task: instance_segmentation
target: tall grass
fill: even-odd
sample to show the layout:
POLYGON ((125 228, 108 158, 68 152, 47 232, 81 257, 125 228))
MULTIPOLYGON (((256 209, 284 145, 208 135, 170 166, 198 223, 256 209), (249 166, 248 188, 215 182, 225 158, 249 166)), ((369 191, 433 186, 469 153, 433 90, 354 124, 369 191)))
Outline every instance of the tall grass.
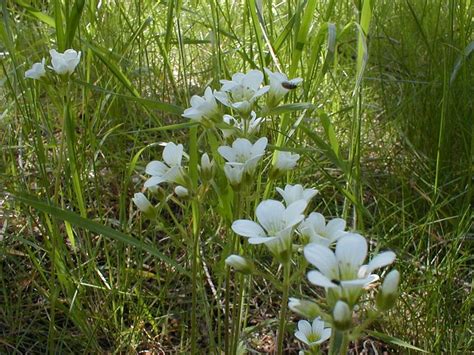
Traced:
MULTIPOLYGON (((327 215, 347 217, 374 241, 373 249, 387 246, 397 251, 403 281, 401 298, 388 323, 377 324, 369 340, 377 339, 396 350, 397 338, 433 353, 467 353, 473 347, 470 325, 472 302, 472 187, 474 144, 473 75, 472 48, 474 7, 470 1, 297 1, 127 1, 1 1, 2 94, 0 183, 5 193, 1 197, 0 262, 0 348, 2 352, 133 352, 143 350, 173 352, 218 352, 225 330, 220 329, 226 270, 221 255, 233 216, 229 206, 214 205, 203 211, 197 200, 187 209, 174 197, 167 196, 154 224, 137 214, 129 198, 140 189, 145 164, 160 155, 159 142, 180 141, 189 146, 192 181, 197 182, 197 142, 205 140, 216 151, 215 137, 198 135, 197 128, 179 116, 192 94, 201 94, 206 84, 218 88, 218 80, 239 71, 268 66, 305 79, 297 98, 311 105, 284 113, 268 133, 280 147, 283 143, 304 155, 304 171, 287 176, 286 182, 301 181, 318 188, 321 194, 314 207, 327 215), (83 50, 83 60, 72 84, 25 81, 23 72, 54 48, 65 49, 71 47, 83 50), (225 221, 215 217, 227 208, 225 221), (384 332, 392 337, 380 339, 376 332, 384 332)), ((266 338, 276 327, 279 299, 268 291, 265 279, 254 277, 248 280, 250 314, 241 316, 246 320, 243 337, 249 347, 263 352, 266 338)), ((271 262, 263 251, 257 250, 262 269, 269 268, 271 262)), ((244 201, 244 212, 251 217, 252 201, 244 201)), ((308 290, 292 287, 295 294, 308 290)))

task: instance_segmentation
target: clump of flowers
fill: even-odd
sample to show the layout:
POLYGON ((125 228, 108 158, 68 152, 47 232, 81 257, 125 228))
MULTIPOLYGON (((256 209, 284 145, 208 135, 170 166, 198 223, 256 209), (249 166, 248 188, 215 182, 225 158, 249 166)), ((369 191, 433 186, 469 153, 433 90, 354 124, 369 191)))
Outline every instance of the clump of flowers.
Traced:
MULTIPOLYGON (((63 54, 54 49, 50 50, 51 62, 52 66, 48 66, 48 68, 52 69, 55 73, 61 75, 72 74, 76 68, 80 61, 81 56, 81 52, 73 49, 67 49, 63 54)), ((45 70, 46 59, 42 58, 41 62, 34 63, 31 68, 25 72, 25 78, 36 80, 40 79, 46 75, 46 68, 45 70)))
MULTIPOLYGON (((193 182, 191 160, 194 155, 194 176, 199 175, 202 194, 215 193, 219 203, 213 207, 226 212, 225 218, 233 232, 222 258, 228 277, 237 275, 240 281, 252 274, 265 275, 282 291, 282 296, 278 334, 278 352, 282 353, 288 308, 303 318, 297 324, 295 336, 305 347, 304 353, 316 354, 323 343, 329 340, 332 353, 346 353, 349 339, 356 339, 367 326, 384 312, 392 307, 396 299, 400 275, 395 269, 386 276, 374 302, 371 297, 381 277, 373 272, 394 263, 395 254, 390 251, 379 253, 366 262, 368 251, 367 240, 361 235, 347 230, 346 220, 339 218, 327 219, 319 212, 305 213, 311 201, 318 193, 317 189, 298 184, 275 188, 283 202, 270 198, 272 183, 298 167, 301 156, 288 147, 276 147, 271 163, 264 158, 268 147, 273 147, 265 135, 268 125, 265 116, 284 100, 285 96, 302 82, 301 78, 289 79, 285 74, 265 69, 270 85, 264 85, 264 74, 258 70, 234 74, 231 80, 220 80, 222 86, 218 92, 207 86, 203 96, 193 96, 190 101, 191 107, 184 110, 183 117, 200 123, 209 144, 209 151, 202 153, 198 161, 196 139, 189 146, 189 167, 183 167, 184 145, 170 142, 165 145, 161 160, 151 161, 144 171, 150 176, 143 186, 153 191, 163 184, 174 184, 174 193, 184 203, 197 199, 200 204, 204 199, 196 191, 199 187, 193 182), (314 300, 289 297, 291 286, 296 277, 292 275, 292 268, 299 263, 313 267, 307 274, 308 283, 324 289, 324 297, 314 300), (277 273, 270 275, 259 270, 257 261, 246 255, 246 247, 239 240, 239 236, 253 246, 265 245, 283 274, 282 281, 276 280, 277 273), (267 187, 260 201, 251 188, 263 175, 266 170, 268 174, 267 187), (358 324, 354 319, 364 320, 358 324)), ((224 352, 234 353, 243 346, 240 332, 245 284, 234 286, 240 291, 234 295, 237 303, 233 323, 229 322, 230 283, 227 279, 225 290, 226 327, 224 352)), ((154 209, 143 193, 137 193, 132 200, 141 212, 148 214, 154 209)), ((41 67, 34 69, 41 74, 41 67)))

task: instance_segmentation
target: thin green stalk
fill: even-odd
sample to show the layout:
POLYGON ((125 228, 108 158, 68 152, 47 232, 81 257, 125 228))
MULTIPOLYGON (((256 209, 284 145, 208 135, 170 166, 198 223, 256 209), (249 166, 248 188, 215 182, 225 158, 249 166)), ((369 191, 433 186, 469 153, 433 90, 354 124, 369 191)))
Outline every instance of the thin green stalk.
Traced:
POLYGON ((329 350, 328 354, 331 355, 341 355, 347 354, 348 349, 349 345, 349 337, 347 332, 346 331, 334 330, 333 336, 332 336, 329 350))
POLYGON ((283 265, 284 269, 283 289, 283 293, 281 307, 279 324, 278 337, 277 344, 278 342, 278 349, 277 354, 283 354, 283 343, 285 332, 286 319, 287 313, 290 283, 291 261, 287 260, 283 265))
MULTIPOLYGON (((192 256, 192 297, 191 332, 191 351, 193 354, 197 353, 197 313, 198 275, 199 253, 199 241, 200 219, 200 215, 199 202, 197 198, 193 199, 191 204, 192 210, 192 233, 193 237, 192 256)), ((197 186, 198 173, 197 170, 198 163, 197 152, 197 127, 190 128, 190 161, 189 163, 190 175, 193 185, 193 192, 197 186)))
POLYGON ((240 333, 241 319, 242 314, 243 300, 245 292, 245 278, 243 274, 239 274, 239 280, 237 286, 239 290, 237 297, 237 301, 235 306, 236 314, 233 315, 233 333, 232 337, 233 341, 232 350, 232 354, 236 354, 239 342, 240 333))

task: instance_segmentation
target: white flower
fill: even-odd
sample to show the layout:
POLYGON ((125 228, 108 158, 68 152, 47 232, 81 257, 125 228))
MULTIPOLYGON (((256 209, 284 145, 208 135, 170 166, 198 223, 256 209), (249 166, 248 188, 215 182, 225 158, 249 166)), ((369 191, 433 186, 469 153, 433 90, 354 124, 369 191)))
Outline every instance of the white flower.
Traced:
POLYGON ((236 119, 232 116, 227 114, 223 116, 223 121, 228 125, 234 128, 225 128, 221 130, 225 139, 233 135, 235 128, 244 134, 248 134, 251 135, 258 132, 261 124, 265 119, 261 117, 257 118, 256 114, 253 110, 250 114, 252 119, 248 120, 243 119, 239 120, 236 119))
POLYGON ((329 246, 335 242, 346 233, 344 230, 346 226, 346 221, 340 218, 336 218, 329 221, 327 224, 323 215, 319 213, 313 212, 302 222, 298 228, 298 231, 305 237, 309 238, 309 243, 316 243, 325 246, 329 246))
POLYGON ((36 80, 40 79, 40 78, 46 74, 45 67, 45 58, 43 58, 41 62, 35 63, 33 64, 31 69, 27 70, 25 73, 25 78, 28 78, 36 80))
POLYGON ((243 164, 245 173, 251 174, 254 172, 259 161, 264 155, 266 146, 268 141, 266 137, 262 137, 253 144, 248 140, 244 138, 238 138, 232 143, 232 147, 226 146, 220 146, 218 149, 219 154, 224 158, 225 158, 230 165, 238 165, 243 164))
POLYGON ((269 78, 270 82, 269 96, 274 105, 275 105, 291 90, 297 87, 297 85, 303 81, 302 77, 289 80, 285 74, 277 72, 271 72, 269 69, 265 68, 265 71, 269 78))
POLYGON ((236 186, 240 184, 241 183, 244 171, 244 164, 234 164, 226 163, 224 166, 224 172, 229 182, 232 186, 236 186))
POLYGON ((196 121, 200 121, 204 118, 211 119, 219 113, 219 109, 213 93, 211 88, 207 87, 203 96, 193 95, 190 101, 191 107, 186 109, 182 115, 182 116, 196 121))
POLYGON ((161 161, 153 161, 148 164, 146 168, 146 173, 153 176, 147 180, 144 185, 147 188, 161 184, 163 182, 174 182, 184 184, 184 174, 181 165, 183 153, 183 145, 179 144, 177 145, 169 141, 166 145, 163 151, 163 157, 164 163, 161 161))
POLYGON ((318 190, 310 188, 304 189, 302 185, 299 184, 295 185, 291 185, 287 184, 284 190, 278 187, 276 189, 281 196, 282 196, 285 201, 286 205, 289 205, 294 202, 302 199, 308 202, 318 193, 318 190))
POLYGON ((143 193, 135 193, 133 198, 132 199, 132 200, 139 210, 145 213, 149 213, 153 211, 153 207, 149 200, 147 198, 143 193))
POLYGON ((189 193, 188 189, 183 186, 178 185, 178 186, 175 187, 174 191, 177 196, 183 198, 188 196, 189 194, 189 193))
POLYGON ((279 151, 281 152, 277 152, 277 159, 275 163, 275 169, 281 172, 285 172, 291 170, 295 168, 300 157, 300 155, 285 151, 279 151))
POLYGON ((295 226, 302 221, 304 217, 303 212, 307 206, 307 202, 303 200, 297 201, 286 207, 279 201, 271 200, 264 200, 256 207, 256 215, 258 222, 243 219, 235 221, 232 225, 233 231, 240 236, 247 237, 250 244, 260 244, 264 243, 273 253, 277 255, 283 251, 288 250, 291 246, 291 234, 295 226))
POLYGON ((261 71, 257 70, 250 70, 247 74, 237 73, 232 76, 232 80, 221 80, 222 86, 220 91, 214 94, 217 100, 229 107, 232 107, 244 113, 248 113, 250 111, 253 104, 258 98, 269 90, 269 86, 260 87, 263 81, 263 75, 261 71))
POLYGON ((310 347, 321 344, 322 343, 330 338, 332 330, 329 327, 325 328, 324 325, 324 321, 319 317, 315 318, 311 324, 305 320, 300 320, 298 323, 298 329, 295 333, 295 337, 310 347))
POLYGON ((60 53, 53 49, 49 51, 52 59, 52 68, 56 73, 61 75, 65 74, 69 74, 73 73, 76 67, 79 63, 81 56, 81 51, 77 52, 72 49, 67 49, 64 53, 60 53))
POLYGON ((371 273, 376 269, 389 265, 395 260, 395 255, 392 251, 383 252, 375 256, 367 265, 363 265, 367 255, 367 242, 365 238, 358 234, 348 233, 337 241, 334 253, 329 247, 315 243, 311 243, 305 246, 304 251, 305 258, 318 269, 309 272, 307 276, 309 281, 313 284, 319 286, 332 290, 334 295, 338 298, 344 297, 352 307, 359 297, 362 288, 374 282, 379 279, 378 275, 371 273))
POLYGON ((248 274, 252 273, 254 266, 252 262, 242 256, 233 254, 233 255, 228 256, 225 260, 225 264, 229 266, 234 268, 236 271, 248 274))

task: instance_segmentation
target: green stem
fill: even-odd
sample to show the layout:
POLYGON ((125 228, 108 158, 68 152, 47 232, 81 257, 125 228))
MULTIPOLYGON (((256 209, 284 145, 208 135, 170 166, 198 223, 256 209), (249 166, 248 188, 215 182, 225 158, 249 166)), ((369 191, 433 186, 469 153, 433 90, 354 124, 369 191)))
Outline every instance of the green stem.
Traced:
POLYGON ((289 293, 290 281, 291 261, 286 261, 283 265, 284 269, 283 292, 281 308, 280 315, 278 335, 278 349, 277 354, 283 354, 283 343, 285 332, 287 309, 289 293))
MULTIPOLYGON (((192 298, 191 331, 191 353, 197 353, 197 312, 198 274, 199 252, 199 241, 200 219, 200 208, 198 199, 193 199, 191 204, 192 210, 192 222, 193 220, 192 229, 193 240, 192 255, 192 298)), ((198 164, 197 149, 197 126, 190 129, 190 152, 189 171, 192 184, 192 190, 195 191, 197 186, 198 174, 197 168, 198 164)))
POLYGON ((243 301, 245 288, 245 284, 244 275, 240 274, 238 286, 239 288, 239 293, 238 293, 236 309, 237 313, 235 317, 233 317, 234 326, 233 337, 233 349, 232 353, 236 355, 239 342, 240 331, 242 311, 243 305, 243 301))
POLYGON ((341 355, 347 354, 348 349, 349 345, 349 337, 347 332, 345 331, 335 330, 333 336, 332 336, 328 355, 341 355))

